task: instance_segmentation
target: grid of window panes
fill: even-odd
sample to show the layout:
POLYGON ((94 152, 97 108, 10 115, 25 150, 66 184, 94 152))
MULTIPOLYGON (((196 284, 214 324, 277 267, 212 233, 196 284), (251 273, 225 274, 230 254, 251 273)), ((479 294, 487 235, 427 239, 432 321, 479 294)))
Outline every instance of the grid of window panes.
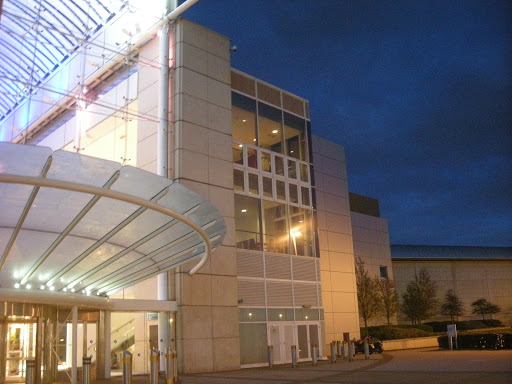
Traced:
POLYGON ((234 167, 235 211, 236 243, 238 248, 306 256, 314 256, 313 216, 311 191, 310 168, 308 161, 307 120, 298 116, 236 92, 232 92, 232 114, 233 142, 232 151, 234 167))

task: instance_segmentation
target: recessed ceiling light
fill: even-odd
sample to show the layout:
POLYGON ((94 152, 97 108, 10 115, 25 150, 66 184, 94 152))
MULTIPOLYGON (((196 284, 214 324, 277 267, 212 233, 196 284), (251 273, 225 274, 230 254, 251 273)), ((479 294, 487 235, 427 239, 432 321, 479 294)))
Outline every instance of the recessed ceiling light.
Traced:
POLYGON ((242 119, 242 122, 245 123, 246 121, 246 119, 242 119))
POLYGON ((247 209, 242 209, 241 212, 243 213, 247 212, 247 209))
POLYGON ((274 134, 279 132, 277 131, 279 130, 273 130, 272 133, 274 133, 274 134))
POLYGON ((240 147, 243 147, 243 145, 241 144, 237 145, 240 147))

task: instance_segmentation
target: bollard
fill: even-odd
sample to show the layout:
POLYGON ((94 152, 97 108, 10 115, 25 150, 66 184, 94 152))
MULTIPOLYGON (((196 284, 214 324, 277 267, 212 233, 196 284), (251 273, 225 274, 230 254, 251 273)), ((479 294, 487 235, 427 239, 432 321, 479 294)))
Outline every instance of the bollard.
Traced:
POLYGON ((159 359, 160 351, 155 348, 154 347, 151 351, 150 362, 151 360, 150 373, 150 384, 158 384, 159 366, 159 359))
POLYGON ((317 366, 318 360, 318 350, 316 346, 317 345, 312 344, 311 346, 312 356, 312 364, 315 368, 317 366))
POLYGON ((337 342, 333 341, 331 343, 331 358, 330 363, 332 364, 336 363, 336 343, 337 342))
POLYGON ((337 357, 340 358, 342 357, 342 344, 340 340, 339 340, 337 341, 336 341, 337 357))
POLYGON ((273 353, 273 346, 271 345, 269 346, 268 347, 268 358, 269 368, 273 368, 274 364, 273 353))
POLYGON ((364 350, 365 360, 368 360, 370 358, 369 355, 369 344, 367 339, 365 339, 364 344, 364 350))
POLYGON ((26 376, 25 383, 28 384, 35 384, 36 362, 35 360, 26 360, 26 376))
POLYGON ((293 368, 297 368, 298 364, 297 359, 297 349, 295 345, 292 345, 291 348, 292 367, 293 368))
POLYGON ((342 358, 345 359, 348 357, 348 343, 345 341, 343 341, 342 344, 342 358))
POLYGON ((348 358, 349 362, 351 362, 353 361, 354 353, 354 345, 352 340, 348 342, 348 358))
POLYGON ((167 348, 166 359, 166 383, 169 384, 174 384, 176 380, 175 373, 175 368, 176 362, 175 360, 176 356, 176 352, 170 347, 167 348))
POLYGON ((91 361, 91 357, 83 357, 82 366, 82 384, 89 384, 90 382, 90 371, 91 361))
POLYGON ((125 350, 123 352, 123 360, 122 358, 123 366, 123 370, 122 383, 125 384, 132 384, 132 355, 129 351, 125 350))

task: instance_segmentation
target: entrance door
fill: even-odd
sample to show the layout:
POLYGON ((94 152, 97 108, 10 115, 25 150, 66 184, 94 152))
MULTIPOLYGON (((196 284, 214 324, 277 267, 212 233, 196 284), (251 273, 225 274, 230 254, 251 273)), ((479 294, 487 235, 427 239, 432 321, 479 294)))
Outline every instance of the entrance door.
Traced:
POLYGON ((322 346, 319 340, 319 324, 297 324, 298 350, 298 356, 299 360, 312 358, 311 353, 311 346, 316 344, 319 348, 319 355, 322 356, 322 346))
POLYGON ((36 343, 37 323, 33 322, 17 323, 19 322, 8 322, 5 343, 6 341, 6 371, 5 373, 6 381, 21 382, 25 381, 26 371, 25 373, 26 361, 28 359, 34 359, 36 354, 36 343))
POLYGON ((274 364, 282 364, 291 363, 291 346, 295 345, 294 328, 293 324, 283 323, 279 323, 277 324, 269 324, 268 330, 269 340, 269 345, 272 345, 273 347, 274 364))

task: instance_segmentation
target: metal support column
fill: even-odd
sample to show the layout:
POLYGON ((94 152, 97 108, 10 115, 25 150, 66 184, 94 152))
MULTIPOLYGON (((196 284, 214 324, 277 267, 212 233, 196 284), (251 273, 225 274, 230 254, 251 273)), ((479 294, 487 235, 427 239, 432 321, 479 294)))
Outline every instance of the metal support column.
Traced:
POLYGON ((78 334, 78 308, 76 305, 72 307, 72 344, 71 349, 72 347, 71 378, 71 384, 77 384, 78 380, 78 373, 77 368, 78 364, 77 360, 78 334))

